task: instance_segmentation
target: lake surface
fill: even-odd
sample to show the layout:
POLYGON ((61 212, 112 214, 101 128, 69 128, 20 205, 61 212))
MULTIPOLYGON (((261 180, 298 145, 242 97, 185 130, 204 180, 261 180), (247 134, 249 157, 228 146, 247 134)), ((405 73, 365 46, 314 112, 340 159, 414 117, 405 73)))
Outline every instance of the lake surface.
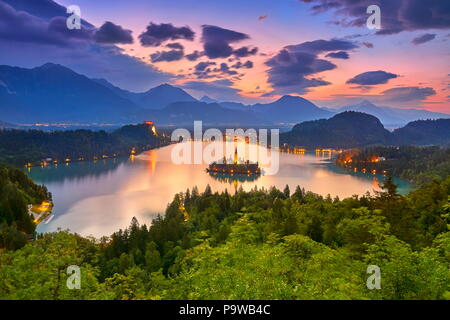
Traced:
MULTIPOLYGON (((292 193, 298 184, 307 190, 326 196, 328 194, 342 198, 357 194, 361 195, 369 191, 379 190, 378 182, 382 182, 383 176, 370 174, 352 173, 337 167, 322 154, 307 153, 302 155, 297 154, 279 153, 280 168, 277 174, 271 175, 264 174, 253 180, 245 176, 238 181, 233 177, 228 176, 223 179, 214 178, 204 171, 208 164, 174 164, 171 157, 172 149, 177 145, 171 145, 162 148, 148 151, 136 157, 101 160, 94 162, 77 162, 41 168, 37 167, 30 169, 29 174, 37 183, 46 185, 53 196, 54 206, 53 217, 48 224, 42 223, 37 228, 37 232, 52 232, 60 228, 69 230, 85 236, 92 235, 96 237, 108 236, 122 228, 126 228, 134 216, 139 222, 149 224, 158 213, 164 213, 166 206, 173 198, 175 194, 197 186, 201 193, 209 183, 213 191, 222 191, 226 189, 232 193, 241 186, 248 191, 256 186, 268 188, 274 186, 282 190, 288 184, 292 193)), ((407 182, 396 179, 400 193, 406 193, 412 188, 407 182)))

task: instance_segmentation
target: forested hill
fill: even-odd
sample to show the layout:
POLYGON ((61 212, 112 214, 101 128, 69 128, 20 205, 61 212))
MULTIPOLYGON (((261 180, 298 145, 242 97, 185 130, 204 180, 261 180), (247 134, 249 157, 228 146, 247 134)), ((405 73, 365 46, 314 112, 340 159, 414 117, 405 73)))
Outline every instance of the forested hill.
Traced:
POLYGON ((391 144, 396 145, 445 145, 450 146, 450 119, 438 119, 436 120, 420 120, 411 122, 401 128, 394 130, 390 138, 391 144))
POLYGON ((295 125, 291 131, 281 134, 281 143, 286 143, 293 146, 300 146, 312 148, 320 147, 333 148, 353 148, 364 147, 372 145, 393 145, 397 146, 406 145, 435 145, 446 146, 450 145, 450 119, 426 120, 420 120, 409 123, 404 127, 394 130, 392 133, 385 129, 379 120, 375 117, 365 113, 350 111, 346 111, 331 118, 312 121, 308 121, 295 125))
POLYGON ((80 159, 90 160, 106 156, 110 157, 124 155, 129 155, 131 150, 135 148, 136 152, 156 147, 166 143, 165 138, 154 135, 149 126, 144 124, 137 125, 127 125, 112 132, 84 130, 47 132, 36 130, 20 130, 10 129, 0 130, 0 162, 8 163, 13 165, 22 166, 28 163, 37 164, 43 159, 52 158, 52 161, 64 161, 69 158, 73 161, 80 159))
POLYGON ((303 122, 294 126, 290 132, 281 134, 281 143, 285 143, 307 147, 323 147, 344 148, 359 147, 372 144, 385 144, 389 136, 389 131, 385 129, 379 120, 375 117, 368 114, 358 112, 348 111, 336 115, 329 119, 325 119, 303 122))
POLYGON ((27 242, 27 235, 33 234, 35 230, 35 225, 32 218, 28 212, 28 204, 39 204, 46 200, 51 200, 51 196, 45 187, 36 185, 24 172, 18 169, 7 167, 0 164, 0 248, 5 247, 12 249, 21 247, 27 242))

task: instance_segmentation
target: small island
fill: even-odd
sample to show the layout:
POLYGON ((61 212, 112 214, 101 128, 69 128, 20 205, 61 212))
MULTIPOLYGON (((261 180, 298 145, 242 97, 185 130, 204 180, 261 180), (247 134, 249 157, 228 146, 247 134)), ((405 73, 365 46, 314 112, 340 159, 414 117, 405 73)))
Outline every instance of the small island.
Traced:
POLYGON ((235 148, 234 156, 233 161, 228 161, 224 156, 223 163, 219 163, 215 162, 211 163, 206 170, 209 173, 215 174, 215 173, 219 174, 244 175, 250 176, 251 175, 261 175, 261 170, 259 166, 258 162, 254 163, 250 163, 250 161, 240 162, 238 158, 237 148, 235 148))

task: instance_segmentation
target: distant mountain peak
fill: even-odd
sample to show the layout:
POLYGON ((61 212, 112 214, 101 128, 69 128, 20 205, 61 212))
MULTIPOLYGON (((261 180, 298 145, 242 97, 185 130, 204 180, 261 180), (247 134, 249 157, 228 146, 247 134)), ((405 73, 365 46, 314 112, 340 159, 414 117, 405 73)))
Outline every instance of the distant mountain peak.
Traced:
POLYGON ((161 84, 149 90, 155 89, 162 88, 160 89, 165 88, 177 88, 167 83, 162 83, 164 84, 161 84))
POLYGON ((218 101, 214 99, 210 98, 211 97, 204 95, 206 96, 204 96, 198 101, 209 103, 217 103, 218 101))
POLYGON ((167 83, 162 83, 164 84, 161 84, 148 90, 146 93, 160 91, 165 91, 163 92, 170 91, 174 91, 183 92, 187 94, 184 90, 180 88, 167 83))
POLYGON ((304 101, 307 99, 301 98, 303 97, 288 95, 284 95, 275 102, 289 102, 289 103, 297 101, 304 101))
POLYGON ((427 119, 448 118, 448 115, 443 114, 424 110, 410 108, 408 109, 403 109, 385 106, 379 106, 367 100, 362 100, 361 102, 354 104, 345 106, 336 110, 339 112, 346 111, 357 111, 367 113, 375 116, 385 125, 396 126, 400 126, 404 125, 409 122, 416 120, 423 119, 427 119))
POLYGON ((71 69, 65 66, 58 64, 48 62, 40 66, 31 69, 37 72, 41 72, 54 74, 58 74, 75 75, 82 76, 71 69))
POLYGON ((48 62, 40 66, 33 68, 36 69, 42 70, 51 69, 56 69, 54 68, 65 69, 70 70, 70 69, 62 65, 54 63, 48 62))
POLYGON ((139 94, 135 101, 142 107, 146 109, 161 109, 173 102, 184 101, 193 102, 197 100, 187 93, 187 92, 180 88, 167 83, 163 83, 141 94, 139 94))
POLYGON ((365 99, 355 105, 364 106, 369 106, 378 107, 370 101, 365 99))

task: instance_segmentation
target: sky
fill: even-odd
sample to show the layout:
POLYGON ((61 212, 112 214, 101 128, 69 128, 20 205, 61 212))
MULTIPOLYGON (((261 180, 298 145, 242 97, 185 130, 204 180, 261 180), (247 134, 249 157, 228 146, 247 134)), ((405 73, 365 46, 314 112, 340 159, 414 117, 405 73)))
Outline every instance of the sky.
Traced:
POLYGON ((302 96, 323 107, 338 107, 369 100, 377 105, 404 108, 417 108, 450 114, 450 0, 261 0, 129 0, 0 0, 0 64, 32 68, 48 62, 59 63, 91 78, 103 78, 115 85, 131 91, 141 92, 164 82, 179 86, 198 98, 206 95, 216 100, 249 103, 272 101, 286 94, 302 96), (83 22, 80 30, 69 30, 65 25, 69 15, 65 8, 76 4, 80 9, 83 22), (380 29, 369 29, 366 22, 373 15, 367 12, 368 7, 374 4, 380 8, 380 29))

